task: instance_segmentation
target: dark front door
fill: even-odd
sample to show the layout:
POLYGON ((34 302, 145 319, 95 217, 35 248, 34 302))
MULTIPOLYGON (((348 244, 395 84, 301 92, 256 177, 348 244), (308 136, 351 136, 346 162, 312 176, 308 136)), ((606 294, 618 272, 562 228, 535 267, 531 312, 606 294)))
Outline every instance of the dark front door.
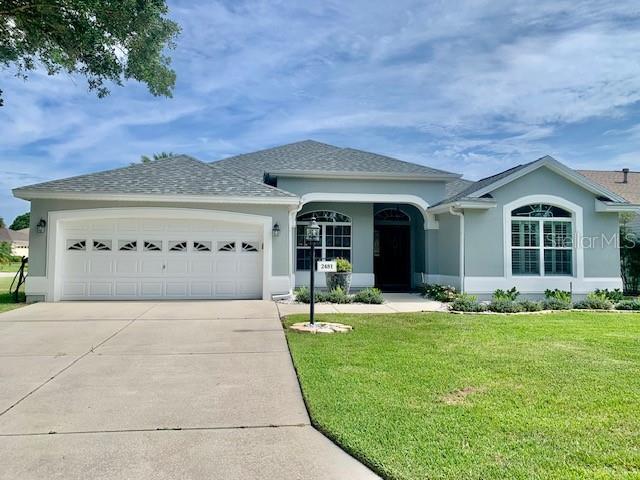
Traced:
POLYGON ((376 225, 374 232, 374 272, 377 287, 383 290, 390 291, 405 291, 410 289, 410 227, 407 225, 376 225))

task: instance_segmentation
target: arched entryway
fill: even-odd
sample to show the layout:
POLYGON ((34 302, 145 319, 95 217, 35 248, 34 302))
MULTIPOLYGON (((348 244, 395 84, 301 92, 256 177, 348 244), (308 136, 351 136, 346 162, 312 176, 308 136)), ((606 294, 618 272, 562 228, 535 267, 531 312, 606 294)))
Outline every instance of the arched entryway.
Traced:
POLYGON ((406 291, 411 289, 412 242, 411 237, 411 217, 401 206, 395 207, 384 207, 377 211, 374 217, 374 271, 376 287, 386 291, 406 291))

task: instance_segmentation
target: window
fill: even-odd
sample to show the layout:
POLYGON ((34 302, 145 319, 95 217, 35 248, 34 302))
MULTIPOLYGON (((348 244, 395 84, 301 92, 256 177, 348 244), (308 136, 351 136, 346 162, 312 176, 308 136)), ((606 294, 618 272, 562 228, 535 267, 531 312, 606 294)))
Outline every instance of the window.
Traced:
POLYGON ((258 252, 258 247, 255 245, 250 243, 242 242, 242 247, 241 247, 243 252, 258 252))
POLYGON ((305 241, 305 227, 311 223, 311 219, 315 216, 317 222, 321 228, 321 243, 315 248, 315 261, 323 260, 333 260, 337 258, 343 258, 351 261, 351 245, 352 241, 351 236, 351 220, 348 216, 332 211, 316 211, 303 214, 297 217, 296 240, 296 270, 310 270, 312 263, 310 248, 305 241))
POLYGON ((236 243, 234 242, 218 242, 218 251, 221 252, 235 252, 236 250, 236 243))
POLYGON ((376 213, 375 218, 376 221, 386 222, 410 222, 410 217, 404 212, 398 208, 387 208, 376 213))
POLYGON ((151 241, 144 241, 144 251, 149 252, 153 252, 162 251, 162 241, 153 241, 149 240, 151 241))
POLYGON ((109 240, 94 240, 93 243, 93 250, 96 251, 111 251, 111 241, 109 240))
POLYGON ((187 241, 169 241, 169 251, 172 252, 182 252, 187 251, 187 241))
POLYGON ((67 243, 67 250, 74 251, 85 251, 86 249, 86 241, 84 240, 68 240, 67 243))
POLYGON ((531 204, 511 210, 511 266, 513 275, 543 275, 547 276, 560 275, 573 276, 573 221, 571 212, 555 206, 544 204, 531 204))
POLYGON ((210 252, 212 247, 210 246, 212 245, 210 241, 194 241, 193 243, 193 247, 194 251, 199 252, 210 252))
POLYGON ((120 240, 118 250, 121 251, 137 251, 137 241, 135 240, 120 240))

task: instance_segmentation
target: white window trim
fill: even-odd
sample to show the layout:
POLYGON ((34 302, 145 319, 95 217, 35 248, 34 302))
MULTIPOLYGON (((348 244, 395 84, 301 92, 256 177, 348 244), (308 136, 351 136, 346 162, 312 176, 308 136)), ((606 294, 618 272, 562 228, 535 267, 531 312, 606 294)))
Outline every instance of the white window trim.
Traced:
MULTIPOLYGON (((529 195, 503 205, 503 227, 504 277, 508 279, 533 279, 556 278, 584 278, 584 251, 580 241, 583 230, 583 207, 561 197, 550 195, 529 195), (511 212, 515 209, 530 204, 537 203, 548 204, 562 208, 570 212, 573 232, 573 275, 544 275, 543 231, 540 232, 541 255, 540 262, 540 274, 534 275, 513 275, 512 268, 511 223, 513 218, 511 212)), ((558 218, 557 221, 568 221, 569 217, 562 219, 558 218)), ((520 220, 525 220, 527 217, 516 217, 520 220)))
MULTIPOLYGON (((321 228, 321 244, 315 247, 321 251, 321 259, 326 259, 326 249, 331 249, 349 251, 349 255, 350 261, 352 261, 353 229, 351 217, 338 211, 325 209, 317 211, 328 211, 342 215, 350 219, 350 222, 316 222, 321 228), (326 226, 347 226, 351 227, 350 238, 350 247, 337 247, 333 246, 327 247, 326 242, 326 226)), ((295 257, 294 259, 295 271, 305 272, 310 270, 299 270, 297 267, 297 255, 298 249, 310 249, 310 246, 297 246, 297 230, 294 239, 295 257)), ((308 221, 296 221, 296 227, 309 225, 312 223, 308 221)), ((300 213, 297 215, 307 215, 315 212, 308 212, 300 213)), ((311 264, 313 268, 314 259, 311 259, 311 264)))

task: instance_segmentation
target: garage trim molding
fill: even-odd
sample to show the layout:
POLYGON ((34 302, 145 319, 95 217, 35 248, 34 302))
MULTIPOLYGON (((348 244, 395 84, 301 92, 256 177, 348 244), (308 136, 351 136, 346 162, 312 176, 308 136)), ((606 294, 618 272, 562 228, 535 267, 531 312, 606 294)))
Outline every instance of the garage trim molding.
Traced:
POLYGON ((213 210, 183 208, 145 207, 125 207, 121 208, 104 208, 57 211, 48 212, 47 241, 47 254, 46 271, 48 287, 46 294, 46 301, 59 301, 61 297, 59 272, 56 266, 62 262, 62 251, 59 247, 63 242, 61 225, 66 221, 72 221, 86 219, 107 219, 128 218, 165 219, 173 217, 182 219, 224 221, 242 224, 257 225, 262 227, 263 256, 262 275, 262 298, 266 300, 270 299, 271 291, 270 283, 272 270, 272 217, 259 215, 213 210))

